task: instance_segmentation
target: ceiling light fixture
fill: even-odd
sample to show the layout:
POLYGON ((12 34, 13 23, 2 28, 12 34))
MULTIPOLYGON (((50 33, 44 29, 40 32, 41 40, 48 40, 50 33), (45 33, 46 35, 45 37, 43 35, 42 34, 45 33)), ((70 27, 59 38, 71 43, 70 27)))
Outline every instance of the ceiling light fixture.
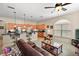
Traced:
POLYGON ((16 27, 16 15, 15 8, 11 6, 9 6, 7 7, 13 10, 13 12, 15 20, 15 26, 13 27, 16 27))
POLYGON ((24 14, 24 24, 25 22, 25 18, 26 14, 24 14))
MULTIPOLYGON (((25 25, 25 18, 26 14, 24 12, 24 23, 25 25)), ((26 26, 24 25, 24 29, 26 26)))
POLYGON ((15 23, 16 25, 16 12, 14 10, 13 14, 14 12, 15 23))
POLYGON ((58 6, 57 8, 56 6, 56 11, 58 12, 62 11, 62 6, 58 6))

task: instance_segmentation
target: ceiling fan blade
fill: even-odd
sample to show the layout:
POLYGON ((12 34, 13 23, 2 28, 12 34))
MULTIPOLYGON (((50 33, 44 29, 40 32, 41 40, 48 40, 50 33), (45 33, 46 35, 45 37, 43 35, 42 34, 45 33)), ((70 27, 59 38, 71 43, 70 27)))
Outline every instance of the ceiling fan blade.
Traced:
POLYGON ((66 8, 62 8, 63 12, 64 11, 68 10, 66 8))
POLYGON ((64 4, 61 5, 64 6, 71 4, 72 3, 66 3, 64 4))
POLYGON ((52 8, 56 8, 54 7, 45 7, 45 9, 52 8))

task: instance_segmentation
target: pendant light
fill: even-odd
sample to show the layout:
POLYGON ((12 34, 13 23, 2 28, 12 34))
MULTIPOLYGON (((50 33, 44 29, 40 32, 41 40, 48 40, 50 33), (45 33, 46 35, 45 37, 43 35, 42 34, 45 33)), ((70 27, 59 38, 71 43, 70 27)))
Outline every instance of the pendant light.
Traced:
POLYGON ((15 20, 15 26, 13 27, 16 27, 16 15, 15 8, 11 6, 8 6, 9 9, 13 10, 13 12, 15 20))
MULTIPOLYGON (((26 14, 24 14, 24 23, 25 25, 25 18, 26 14)), ((26 26, 24 25, 24 29, 26 26)))
POLYGON ((13 12, 15 21, 15 26, 13 27, 16 27, 16 12, 15 11, 13 12))

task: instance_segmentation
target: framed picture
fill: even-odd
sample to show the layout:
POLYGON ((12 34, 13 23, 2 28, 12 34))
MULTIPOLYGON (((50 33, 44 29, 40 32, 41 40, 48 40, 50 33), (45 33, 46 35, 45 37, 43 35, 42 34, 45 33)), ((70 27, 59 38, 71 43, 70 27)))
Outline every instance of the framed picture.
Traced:
POLYGON ((0 26, 0 29, 4 29, 4 26, 0 26))
POLYGON ((47 28, 49 28, 49 25, 47 25, 47 28))
POLYGON ((53 26, 50 26, 50 29, 53 29, 53 26))

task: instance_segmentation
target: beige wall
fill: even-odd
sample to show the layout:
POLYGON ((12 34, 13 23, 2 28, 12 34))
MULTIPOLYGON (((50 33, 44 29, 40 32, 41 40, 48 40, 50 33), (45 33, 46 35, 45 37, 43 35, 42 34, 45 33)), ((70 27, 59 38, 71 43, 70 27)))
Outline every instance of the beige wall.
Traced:
MULTIPOLYGON (((70 21, 71 22, 70 26, 71 24, 72 35, 71 33, 71 38, 75 38, 75 29, 79 29, 79 11, 77 11, 75 12, 61 16, 57 17, 44 21, 39 22, 27 21, 24 23, 29 24, 43 24, 50 25, 54 25, 55 22, 59 20, 65 19, 70 21)), ((15 23, 15 20, 10 18, 2 17, 0 17, 0 20, 4 20, 6 22, 11 23, 9 22, 15 23)), ((21 24, 25 22, 22 20, 17 20, 16 22, 17 24, 21 24)))
MULTIPOLYGON (((6 33, 7 32, 7 28, 6 23, 15 23, 15 19, 13 19, 5 17, 0 17, 0 20, 4 20, 3 21, 5 28, 4 30, 0 30, 0 33, 6 33)), ((16 24, 24 24, 24 21, 20 19, 16 19, 16 24)), ((28 24, 36 24, 36 23, 32 21, 27 21, 26 19, 25 23, 28 24)), ((0 24, 1 26, 1 22, 0 24)))
POLYGON ((71 38, 75 38, 75 29, 79 29, 79 11, 77 11, 75 12, 61 16, 53 18, 49 20, 40 22, 40 24, 45 24, 54 25, 55 22, 59 20, 65 19, 70 21, 71 23, 71 29, 72 31, 71 38))
MULTIPOLYGON (((2 20, 7 23, 15 23, 15 19, 8 18, 4 17, 0 17, 0 20, 2 20)), ((24 21, 20 19, 16 19, 16 23, 19 24, 24 24, 24 21)), ((26 20, 25 23, 28 24, 37 24, 35 22, 26 20)))

